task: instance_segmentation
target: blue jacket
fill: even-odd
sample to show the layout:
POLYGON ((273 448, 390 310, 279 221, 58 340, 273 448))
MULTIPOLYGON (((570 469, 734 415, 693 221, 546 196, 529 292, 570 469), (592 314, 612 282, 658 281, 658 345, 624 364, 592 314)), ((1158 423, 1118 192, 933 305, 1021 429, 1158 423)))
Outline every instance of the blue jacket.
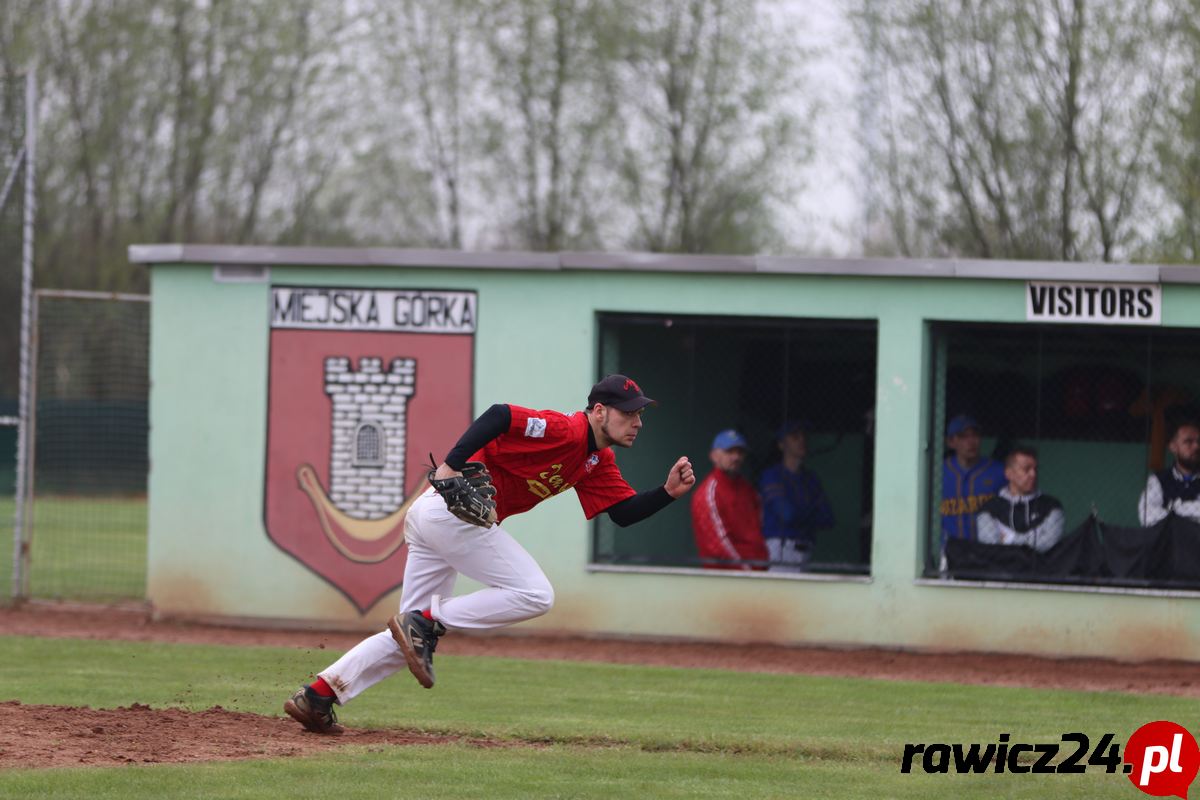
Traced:
POLYGON ((976 540, 975 516, 983 507, 986 502, 996 496, 1000 489, 1007 485, 1002 464, 990 458, 983 458, 970 469, 964 470, 959 464, 955 456, 951 455, 944 461, 941 508, 943 547, 947 539, 976 540))
POLYGON ((796 472, 790 471, 780 463, 765 470, 760 477, 759 487, 763 503, 763 524, 762 531, 764 538, 793 539, 811 546, 818 530, 831 528, 834 524, 834 516, 820 481, 814 472, 803 467, 796 472))

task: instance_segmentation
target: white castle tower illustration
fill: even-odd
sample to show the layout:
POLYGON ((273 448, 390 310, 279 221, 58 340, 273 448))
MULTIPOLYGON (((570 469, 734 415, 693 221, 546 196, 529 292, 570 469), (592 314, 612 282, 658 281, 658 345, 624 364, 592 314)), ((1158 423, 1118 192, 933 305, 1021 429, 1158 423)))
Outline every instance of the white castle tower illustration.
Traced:
POLYGON ((373 520, 385 517, 400 507, 405 500, 406 416, 408 400, 415 392, 416 360, 411 358, 392 359, 387 373, 382 370, 382 358, 361 357, 358 371, 352 371, 349 357, 326 357, 325 362, 325 390, 332 400, 332 437, 329 499, 343 512, 356 519, 373 520))

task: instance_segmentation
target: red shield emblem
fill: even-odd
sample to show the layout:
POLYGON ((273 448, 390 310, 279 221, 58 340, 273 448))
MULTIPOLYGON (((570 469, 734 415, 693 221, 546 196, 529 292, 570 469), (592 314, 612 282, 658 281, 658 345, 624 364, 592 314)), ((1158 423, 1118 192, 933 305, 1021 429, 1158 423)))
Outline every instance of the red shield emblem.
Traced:
POLYGON ((471 422, 475 294, 468 292, 273 287, 264 509, 266 532, 274 543, 343 593, 362 614, 402 583, 407 551, 404 541, 404 518, 410 504, 425 488, 430 453, 439 461, 471 422))

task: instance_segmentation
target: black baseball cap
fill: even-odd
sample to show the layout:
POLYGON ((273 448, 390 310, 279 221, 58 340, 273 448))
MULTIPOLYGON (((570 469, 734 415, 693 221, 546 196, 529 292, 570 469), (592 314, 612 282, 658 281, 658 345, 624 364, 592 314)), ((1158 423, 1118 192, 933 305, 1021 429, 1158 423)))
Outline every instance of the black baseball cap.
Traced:
POLYGON ((636 411, 650 405, 657 405, 657 402, 643 395, 641 388, 634 380, 626 376, 612 373, 593 386, 589 395, 587 407, 590 411, 597 403, 626 412, 636 411))

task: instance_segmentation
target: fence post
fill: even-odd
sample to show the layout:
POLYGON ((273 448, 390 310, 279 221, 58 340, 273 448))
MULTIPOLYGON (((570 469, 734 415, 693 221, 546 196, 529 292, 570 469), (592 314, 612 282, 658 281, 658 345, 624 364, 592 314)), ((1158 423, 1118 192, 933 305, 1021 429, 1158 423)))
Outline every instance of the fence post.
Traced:
POLYGON ((33 241, 35 210, 36 115, 36 72, 31 68, 26 77, 26 108, 25 115, 26 141, 24 150, 25 196, 22 240, 22 271, 17 458, 14 523, 12 596, 15 600, 24 597, 27 572, 23 564, 27 557, 26 532, 30 446, 30 351, 32 327, 33 241))

